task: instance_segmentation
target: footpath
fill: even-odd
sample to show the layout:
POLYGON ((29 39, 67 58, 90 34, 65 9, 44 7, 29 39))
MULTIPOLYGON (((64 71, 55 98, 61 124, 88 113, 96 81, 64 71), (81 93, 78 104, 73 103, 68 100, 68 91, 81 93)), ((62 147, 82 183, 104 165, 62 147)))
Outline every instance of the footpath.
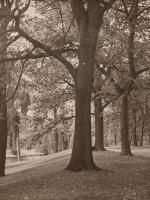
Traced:
POLYGON ((18 161, 11 163, 6 163, 6 175, 8 175, 23 171, 29 169, 34 168, 38 166, 40 166, 45 162, 47 161, 54 162, 58 160, 64 159, 65 157, 69 157, 69 156, 71 153, 71 149, 63 151, 56 153, 55 153, 48 155, 43 156, 45 155, 38 156, 40 157, 37 160, 36 155, 34 155, 32 156, 32 160, 22 161, 18 161))

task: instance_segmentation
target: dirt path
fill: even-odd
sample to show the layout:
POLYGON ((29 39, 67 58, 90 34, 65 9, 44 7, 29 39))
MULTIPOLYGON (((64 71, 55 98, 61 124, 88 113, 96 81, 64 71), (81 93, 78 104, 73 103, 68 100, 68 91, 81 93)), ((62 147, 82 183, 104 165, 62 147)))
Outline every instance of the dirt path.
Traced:
POLYGON ((67 151, 63 151, 56 153, 45 156, 41 156, 38 160, 37 158, 35 161, 33 156, 33 160, 27 161, 19 161, 7 164, 6 165, 6 175, 12 174, 23 171, 28 169, 35 168, 35 167, 43 165, 43 163, 48 162, 54 162, 58 160, 63 159, 66 157, 67 157, 71 154, 71 150, 65 150, 67 151))

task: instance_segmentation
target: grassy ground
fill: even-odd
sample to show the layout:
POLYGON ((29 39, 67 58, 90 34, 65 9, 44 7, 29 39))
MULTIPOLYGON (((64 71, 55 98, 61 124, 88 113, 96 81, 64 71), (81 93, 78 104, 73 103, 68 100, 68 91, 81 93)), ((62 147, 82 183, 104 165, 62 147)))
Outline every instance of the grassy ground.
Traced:
POLYGON ((99 171, 85 172, 79 172, 75 173, 70 171, 63 170, 69 161, 69 156, 52 160, 45 161, 39 166, 1 178, 0 179, 0 200, 150 200, 150 147, 143 148, 134 148, 134 152, 137 156, 130 157, 126 157, 120 156, 116 149, 111 148, 111 151, 99 152, 94 152, 94 158, 97 165, 103 169, 99 171))

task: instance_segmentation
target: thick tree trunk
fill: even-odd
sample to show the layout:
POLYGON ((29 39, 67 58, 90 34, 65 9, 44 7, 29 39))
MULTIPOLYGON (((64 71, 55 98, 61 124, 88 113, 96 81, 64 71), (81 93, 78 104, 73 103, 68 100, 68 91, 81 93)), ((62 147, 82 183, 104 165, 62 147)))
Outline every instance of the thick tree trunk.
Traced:
POLYGON ((128 110, 128 94, 124 94, 123 96, 122 94, 121 101, 121 118, 120 116, 121 122, 121 155, 132 155, 130 147, 129 136, 129 125, 128 110))
POLYGON ((133 126, 134 124, 133 131, 133 146, 138 146, 137 139, 136 126, 136 113, 137 112, 133 111, 133 126))
POLYGON ((91 92, 87 89, 77 89, 76 94, 76 112, 75 131, 73 147, 72 156, 69 165, 67 169, 72 169, 70 170, 77 171, 91 169, 95 169, 96 166, 95 165, 93 161, 92 153, 91 136, 91 118, 90 114, 91 108, 90 110, 91 98, 91 92))
POLYGON ((104 145, 104 135, 103 122, 103 118, 102 103, 101 99, 96 100, 94 101, 95 109, 95 134, 96 132, 95 139, 95 150, 99 150, 103 151, 105 150, 104 145))
POLYGON ((80 45, 79 60, 79 64, 77 72, 76 85, 76 102, 75 109, 76 113, 74 141, 72 154, 70 162, 67 168, 74 171, 87 170, 92 170, 97 168, 94 163, 92 154, 91 133, 91 94, 93 86, 94 67, 96 46, 99 31, 102 21, 103 13, 99 13, 99 3, 95 0, 89 3, 93 5, 89 5, 90 9, 88 15, 85 13, 84 17, 82 20, 80 28, 80 45))
MULTIPOLYGON (((7 79, 7 69, 6 64, 2 64, 4 63, 0 64, 0 176, 4 176, 5 174, 5 164, 6 156, 7 138, 7 112, 6 97, 7 79)), ((3 49, 7 46, 6 37, 5 31, 7 31, 7 20, 3 19, 0 19, 0 54, 0 58, 6 57, 7 52, 3 49)), ((1 7, 0 12, 2 12, 2 8, 4 13, 4 9, 5 8, 1 7)))

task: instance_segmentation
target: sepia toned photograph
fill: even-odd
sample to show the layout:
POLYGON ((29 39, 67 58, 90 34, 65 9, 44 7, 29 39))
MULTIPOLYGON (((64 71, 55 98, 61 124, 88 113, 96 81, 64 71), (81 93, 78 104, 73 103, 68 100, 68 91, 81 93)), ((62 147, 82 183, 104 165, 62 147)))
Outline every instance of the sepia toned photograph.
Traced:
POLYGON ((0 200, 150 200, 150 0, 0 0, 0 200))

